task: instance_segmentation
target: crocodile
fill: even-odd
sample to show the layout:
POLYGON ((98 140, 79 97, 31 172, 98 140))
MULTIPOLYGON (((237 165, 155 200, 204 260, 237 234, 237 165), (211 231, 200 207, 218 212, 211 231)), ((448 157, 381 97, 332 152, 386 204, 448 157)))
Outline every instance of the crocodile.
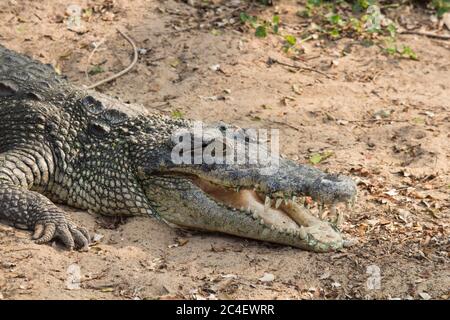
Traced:
POLYGON ((350 177, 324 172, 314 167, 297 163, 275 153, 269 157, 277 165, 270 167, 246 158, 237 162, 231 144, 249 153, 252 145, 268 151, 269 147, 248 130, 221 122, 204 125, 204 129, 200 134, 196 128, 199 122, 151 112, 137 112, 132 105, 91 90, 75 86, 51 67, 0 45, 0 220, 17 228, 30 230, 34 241, 39 244, 56 241, 71 250, 87 250, 92 242, 89 230, 73 222, 58 203, 107 216, 150 216, 174 227, 221 233, 280 244, 317 252, 327 252, 341 249, 346 243, 337 226, 312 213, 302 202, 305 198, 335 211, 337 205, 353 203, 358 190, 350 177), (199 153, 223 148, 231 161, 192 161, 199 153), (183 139, 190 147, 179 153, 175 151, 183 139), (233 136, 223 133, 233 131, 233 136))

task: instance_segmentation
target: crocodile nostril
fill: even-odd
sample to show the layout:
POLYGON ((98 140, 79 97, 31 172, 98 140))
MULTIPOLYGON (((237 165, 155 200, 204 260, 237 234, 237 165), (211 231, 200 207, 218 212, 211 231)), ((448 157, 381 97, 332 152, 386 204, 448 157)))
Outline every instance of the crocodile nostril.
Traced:
POLYGON ((325 176, 325 179, 332 182, 341 182, 342 180, 342 179, 339 175, 333 174, 329 174, 325 176))

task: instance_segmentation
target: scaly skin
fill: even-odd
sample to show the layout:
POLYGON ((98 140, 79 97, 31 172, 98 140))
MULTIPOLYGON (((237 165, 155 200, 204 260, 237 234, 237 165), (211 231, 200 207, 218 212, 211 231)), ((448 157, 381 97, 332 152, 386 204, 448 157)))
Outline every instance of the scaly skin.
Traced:
MULTIPOLYGON (((319 220, 289 199, 294 196, 308 195, 321 203, 332 204, 354 200, 357 188, 348 177, 328 175, 312 167, 299 165, 285 159, 279 159, 280 167, 275 174, 265 175, 262 168, 254 164, 204 164, 182 165, 172 162, 173 135, 182 128, 195 135, 192 121, 171 118, 156 114, 132 116, 117 110, 128 108, 118 100, 109 100, 93 93, 74 87, 53 72, 52 68, 0 46, 0 218, 18 227, 34 231, 33 237, 39 244, 58 238, 69 248, 87 248, 90 241, 89 233, 82 227, 77 226, 53 203, 61 203, 105 215, 122 216, 149 215, 178 226, 218 232, 284 244, 319 252, 340 249, 343 244, 342 236, 327 223, 319 220), (287 199, 281 207, 303 227, 282 228, 246 208, 234 208, 219 201, 203 190, 196 181, 202 180, 229 190, 233 188, 245 188, 267 196, 266 203, 273 207, 272 199, 287 199)), ((200 136, 202 149, 214 143, 210 137, 200 136)), ((209 128, 222 130, 228 126, 218 123, 209 128)), ((249 139, 245 132, 239 142, 245 144, 249 139)))

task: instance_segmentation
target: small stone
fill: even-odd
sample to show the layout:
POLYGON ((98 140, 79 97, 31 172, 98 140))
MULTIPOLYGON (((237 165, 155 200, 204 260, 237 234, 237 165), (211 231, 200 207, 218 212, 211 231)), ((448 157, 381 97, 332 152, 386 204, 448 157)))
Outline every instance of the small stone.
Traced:
POLYGON ((103 235, 96 233, 93 235, 92 241, 95 242, 99 242, 103 237, 104 239, 104 235, 103 235))
POLYGON ((428 293, 424 292, 420 292, 419 295, 423 300, 430 300, 431 298, 431 297, 428 293))
POLYGON ((138 49, 138 51, 139 55, 144 55, 149 51, 147 49, 142 48, 138 49))
POLYGON ((210 70, 215 71, 219 71, 221 67, 220 64, 213 64, 215 65, 211 65, 210 68, 209 66, 210 70))

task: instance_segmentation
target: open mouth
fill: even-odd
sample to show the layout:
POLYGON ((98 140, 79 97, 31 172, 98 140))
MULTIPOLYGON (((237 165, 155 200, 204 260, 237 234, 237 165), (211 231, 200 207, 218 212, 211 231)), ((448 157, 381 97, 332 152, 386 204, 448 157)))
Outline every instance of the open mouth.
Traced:
POLYGON ((288 199, 273 199, 250 188, 244 188, 238 189, 230 188, 216 184, 198 177, 193 177, 191 181, 213 200, 226 206, 231 210, 251 213, 257 222, 268 226, 273 230, 281 232, 298 234, 301 238, 310 236, 323 243, 329 243, 342 240, 340 234, 328 223, 319 219, 312 215, 310 211, 302 205, 297 203, 295 197, 288 199))

